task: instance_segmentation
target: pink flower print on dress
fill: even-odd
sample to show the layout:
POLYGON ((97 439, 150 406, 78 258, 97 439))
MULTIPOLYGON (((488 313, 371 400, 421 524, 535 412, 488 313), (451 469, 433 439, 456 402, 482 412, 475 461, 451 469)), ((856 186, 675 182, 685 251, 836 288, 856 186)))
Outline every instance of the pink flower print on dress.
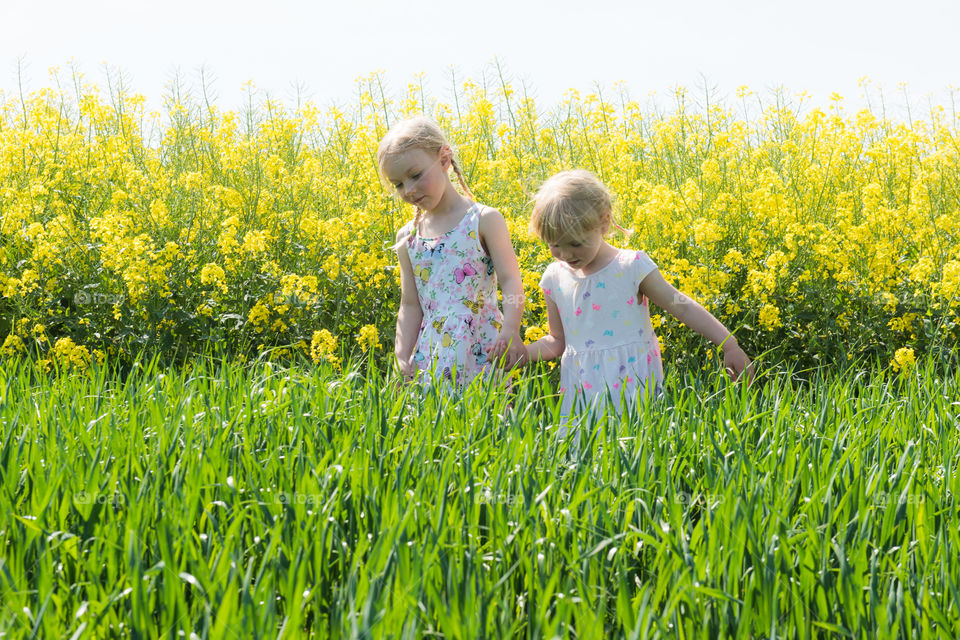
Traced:
POLYGON ((629 305, 633 305, 634 303, 634 296, 632 296, 628 299, 627 304, 629 305))
POLYGON ((551 295, 552 289, 548 288, 544 289, 543 290, 544 294, 548 296, 551 295))
POLYGON ((593 303, 592 306, 593 310, 596 311, 600 310, 601 309, 601 305, 593 303))
POLYGON ((588 382, 584 382, 583 384, 583 388, 587 390, 593 389, 592 388, 593 385, 588 382))
POLYGON ((461 267, 456 268, 454 273, 457 284, 461 284, 467 275, 475 275, 477 273, 472 264, 468 263, 464 263, 461 267))
POLYGON ((581 315, 582 311, 583 310, 579 307, 578 307, 575 312, 576 317, 577 316, 581 315))

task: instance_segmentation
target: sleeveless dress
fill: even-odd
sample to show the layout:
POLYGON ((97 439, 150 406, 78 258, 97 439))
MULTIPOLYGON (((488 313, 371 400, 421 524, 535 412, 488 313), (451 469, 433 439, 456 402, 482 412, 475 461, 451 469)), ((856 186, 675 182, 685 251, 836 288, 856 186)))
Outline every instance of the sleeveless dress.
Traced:
POLYGON ((413 268, 418 296, 423 315, 413 359, 418 379, 430 385, 428 372, 433 368, 439 378, 460 388, 465 387, 478 375, 491 376, 496 366, 487 359, 486 348, 493 343, 502 325, 502 316, 497 299, 498 284, 492 260, 483 249, 479 239, 480 205, 473 202, 456 227, 445 234, 430 238, 422 237, 418 227, 407 238, 407 249, 413 268))
POLYGON ((657 395, 662 390, 663 374, 659 343, 651 324, 647 297, 637 295, 640 282, 657 267, 644 251, 620 250, 609 263, 593 274, 579 275, 565 263, 559 261, 549 264, 540 281, 543 293, 557 305, 565 336, 565 349, 561 358, 561 415, 565 417, 602 412, 609 397, 618 416, 623 410, 623 401, 633 404, 648 390, 657 395))

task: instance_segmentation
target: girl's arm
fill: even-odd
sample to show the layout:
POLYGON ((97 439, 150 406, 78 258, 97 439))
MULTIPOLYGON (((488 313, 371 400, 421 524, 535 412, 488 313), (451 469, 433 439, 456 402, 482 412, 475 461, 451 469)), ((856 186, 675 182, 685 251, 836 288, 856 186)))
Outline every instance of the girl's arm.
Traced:
POLYGON ((565 348, 565 336, 558 308, 551 298, 544 296, 547 308, 549 335, 542 338, 526 346, 526 357, 523 364, 531 363, 543 360, 551 360, 561 355, 565 348))
POLYGON ((487 351, 489 358, 495 359, 506 353, 505 366, 511 367, 526 356, 526 350, 519 332, 524 306, 523 284, 517 259, 504 218, 500 212, 489 207, 484 207, 480 217, 479 228, 480 240, 490 256, 500 285, 503 301, 503 325, 495 342, 487 351))
POLYGON ((725 369, 732 370, 732 378, 736 381, 745 370, 750 381, 753 376, 753 364, 737 343, 736 339, 724 325, 698 303, 679 291, 664 279, 656 268, 641 281, 639 291, 640 295, 646 295, 649 300, 690 328, 723 349, 725 369))
MULTIPOLYGON (((423 317, 423 312, 419 302, 413 268, 405 245, 400 245, 398 250, 401 278, 401 296, 396 327, 395 354, 402 376, 407 379, 413 379, 414 369, 411 360, 418 336, 423 317)), ((407 236, 402 231, 396 235, 398 243, 407 236)))

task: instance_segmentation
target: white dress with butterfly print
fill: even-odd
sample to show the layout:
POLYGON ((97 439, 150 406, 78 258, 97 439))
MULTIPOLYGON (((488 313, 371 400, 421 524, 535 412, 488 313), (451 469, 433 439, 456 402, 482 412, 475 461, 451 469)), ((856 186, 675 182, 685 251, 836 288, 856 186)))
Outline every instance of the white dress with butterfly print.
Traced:
POLYGON ((640 282, 657 267, 644 251, 618 250, 617 254, 609 263, 593 274, 579 275, 565 263, 558 261, 549 265, 540 281, 544 294, 556 303, 562 322, 566 346, 561 358, 561 415, 581 414, 590 409, 600 409, 609 392, 617 414, 623 412, 622 397, 631 403, 641 399, 646 389, 657 395, 662 389, 663 373, 659 345, 650 320, 648 299, 637 295, 640 282))
POLYGON ((474 202, 454 229, 437 237, 427 238, 421 236, 418 229, 407 237, 407 248, 414 272, 419 301, 424 314, 413 358, 419 376, 434 367, 437 375, 448 381, 456 379, 458 386, 467 384, 479 374, 490 375, 495 369, 487 360, 486 347, 494 342, 502 324, 502 315, 497 302, 497 279, 492 261, 483 249, 479 239, 480 206, 474 202))

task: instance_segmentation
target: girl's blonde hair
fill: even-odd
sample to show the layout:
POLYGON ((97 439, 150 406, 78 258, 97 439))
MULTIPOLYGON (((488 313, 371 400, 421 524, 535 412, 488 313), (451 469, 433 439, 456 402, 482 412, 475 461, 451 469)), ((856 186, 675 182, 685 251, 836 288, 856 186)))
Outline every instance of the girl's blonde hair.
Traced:
MULTIPOLYGON (((418 116, 398 122, 392 126, 380 142, 377 154, 377 160, 379 172, 382 179, 384 163, 387 157, 416 149, 422 150, 430 154, 438 155, 444 147, 450 148, 451 154, 451 166, 463 191, 471 199, 475 198, 466 183, 464 176, 456 158, 456 152, 438 125, 426 117, 418 116)), ((421 207, 416 207, 413 223, 413 231, 417 230, 422 213, 421 207)))
POLYGON ((530 231, 546 243, 556 243, 564 240, 581 241, 591 232, 599 228, 608 220, 627 235, 632 233, 619 225, 613 213, 613 200, 610 193, 595 175, 587 170, 577 169, 558 173, 546 180, 541 186, 534 198, 534 207, 530 223, 530 231))

